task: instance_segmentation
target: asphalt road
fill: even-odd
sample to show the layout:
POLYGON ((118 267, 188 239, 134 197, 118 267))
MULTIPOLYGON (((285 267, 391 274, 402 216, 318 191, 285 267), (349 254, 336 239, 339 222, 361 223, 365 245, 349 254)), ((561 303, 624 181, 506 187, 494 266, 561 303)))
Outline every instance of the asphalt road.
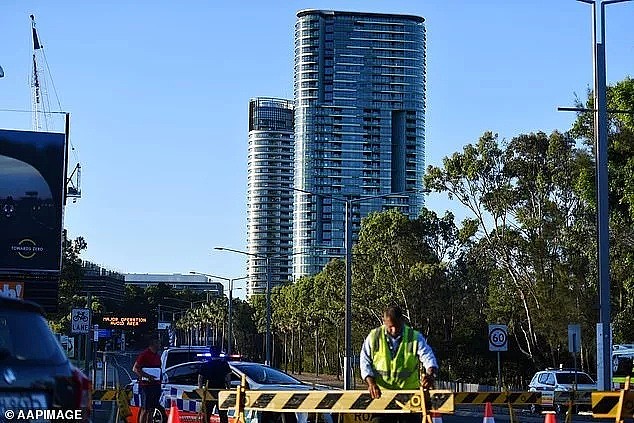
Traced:
MULTIPOLYGON (((131 368, 139 352, 132 352, 128 353, 107 353, 105 369, 107 387, 112 388, 118 386, 122 387, 128 384, 133 376, 131 368)), ((471 407, 458 407, 453 415, 442 415, 442 423, 483 423, 484 406, 473 406, 471 407)), ((94 404, 93 423, 116 423, 116 411, 115 402, 103 402, 94 404)), ((544 416, 539 414, 532 414, 527 410, 515 410, 517 419, 513 423, 544 423, 544 416)), ((493 407, 495 423, 511 423, 507 408, 502 407, 493 407)), ((584 415, 574 415, 572 421, 574 423, 587 423, 591 421, 607 422, 607 420, 594 419, 590 416, 584 415)), ((97 370, 97 379, 95 389, 103 389, 103 368, 97 370)), ((315 379, 309 375, 293 375, 299 379, 308 381, 315 384, 315 379)), ((354 423, 367 423, 367 415, 359 415, 354 423)), ((556 423, 565 423, 565 415, 556 415, 556 423)))

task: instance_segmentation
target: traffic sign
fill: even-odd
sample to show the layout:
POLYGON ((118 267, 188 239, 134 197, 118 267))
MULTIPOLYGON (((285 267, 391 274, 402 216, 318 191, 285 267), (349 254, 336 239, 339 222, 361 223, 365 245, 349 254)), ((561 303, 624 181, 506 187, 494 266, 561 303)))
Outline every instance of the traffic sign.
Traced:
POLYGON ((74 337, 71 336, 61 335, 59 341, 66 354, 69 358, 74 358, 75 356, 75 350, 74 337))
POLYGON ((112 336, 112 330, 110 329, 98 329, 98 337, 101 338, 108 338, 112 336))
POLYGON ((71 358, 75 358, 75 338, 73 337, 68 337, 67 339, 66 348, 66 352, 68 357, 71 358))
POLYGON ((489 351, 508 351, 508 329, 506 325, 496 325, 490 324, 489 327, 488 337, 489 345, 489 351))
POLYGON ((89 309, 85 308, 73 308, 71 315, 71 333, 76 334, 86 334, 90 332, 90 313, 89 309))
POLYGON ((581 334, 581 328, 579 324, 568 324, 568 348, 569 352, 574 353, 580 352, 581 334))

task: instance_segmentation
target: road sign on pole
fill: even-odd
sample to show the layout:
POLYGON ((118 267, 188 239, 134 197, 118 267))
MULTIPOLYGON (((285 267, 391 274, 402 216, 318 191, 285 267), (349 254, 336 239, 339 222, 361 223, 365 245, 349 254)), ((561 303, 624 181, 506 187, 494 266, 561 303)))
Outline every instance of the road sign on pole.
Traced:
POLYGON ((498 377, 498 386, 501 390, 502 383, 501 368, 500 351, 508 351, 508 330, 506 325, 498 325, 490 324, 489 327, 488 339, 489 343, 489 351, 497 351, 498 377))
POLYGON ((73 308, 71 314, 71 333, 76 334, 88 334, 90 331, 90 313, 88 308, 73 308))
POLYGON ((581 334, 581 328, 579 324, 568 324, 568 346, 569 352, 574 353, 580 352, 581 334))
POLYGON ((62 347, 66 353, 69 358, 75 358, 75 345, 74 341, 75 341, 74 337, 70 336, 62 335, 60 337, 60 343, 62 347))
POLYGON ((508 351, 508 329, 506 325, 496 325, 490 324, 489 327, 488 339, 489 341, 489 351, 508 351))
POLYGON ((73 337, 68 337, 67 339, 66 350, 67 356, 70 358, 75 358, 75 338, 73 337))

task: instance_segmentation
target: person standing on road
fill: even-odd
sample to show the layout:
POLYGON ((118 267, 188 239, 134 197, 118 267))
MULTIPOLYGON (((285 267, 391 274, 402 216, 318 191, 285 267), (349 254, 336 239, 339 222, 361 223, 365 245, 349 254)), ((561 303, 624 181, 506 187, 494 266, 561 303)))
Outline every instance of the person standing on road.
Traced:
POLYGON ((150 339, 148 348, 141 352, 137 358, 132 369, 139 379, 140 407, 138 423, 150 423, 155 409, 159 408, 159 404, 161 392, 161 386, 159 378, 160 375, 161 363, 159 352, 161 345, 159 337, 150 339))
MULTIPOLYGON (((231 374, 231 370, 226 356, 220 354, 217 348, 212 346, 209 355, 201 365, 198 380, 198 388, 206 387, 210 392, 214 399, 213 401, 206 401, 204 410, 206 416, 205 421, 209 421, 209 417, 212 414, 214 406, 218 406, 218 391, 224 389, 230 388, 231 374)), ((219 410, 220 423, 228 423, 228 415, 227 410, 219 410)))
MULTIPOLYGON (((383 325, 372 330, 364 341, 360 357, 361 378, 367 383, 369 394, 375 399, 381 397, 381 389, 396 390, 411 390, 423 388, 428 389, 433 388, 438 368, 438 364, 432 349, 427 343, 422 334, 406 324, 400 307, 394 305, 385 309, 383 316, 383 325), (420 363, 424 368, 424 373, 421 381, 420 374, 420 363)), ((391 421, 414 421, 417 417, 420 422, 420 415, 413 413, 400 415, 376 415, 377 420, 382 422, 391 421)))

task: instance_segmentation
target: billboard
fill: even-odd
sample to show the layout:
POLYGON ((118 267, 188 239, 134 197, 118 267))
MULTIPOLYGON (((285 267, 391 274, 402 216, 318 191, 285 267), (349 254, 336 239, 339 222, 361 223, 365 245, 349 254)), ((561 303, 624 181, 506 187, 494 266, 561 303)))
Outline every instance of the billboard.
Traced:
POLYGON ((60 279, 59 274, 44 273, 36 274, 26 274, 26 271, 21 274, 4 274, 0 272, 0 295, 20 298, 34 302, 40 305, 46 313, 53 313, 57 312, 58 306, 58 287, 60 279))
POLYGON ((65 134, 57 133, 5 130, 0 130, 0 271, 59 272, 61 267, 61 246, 63 205, 65 185, 65 134))

